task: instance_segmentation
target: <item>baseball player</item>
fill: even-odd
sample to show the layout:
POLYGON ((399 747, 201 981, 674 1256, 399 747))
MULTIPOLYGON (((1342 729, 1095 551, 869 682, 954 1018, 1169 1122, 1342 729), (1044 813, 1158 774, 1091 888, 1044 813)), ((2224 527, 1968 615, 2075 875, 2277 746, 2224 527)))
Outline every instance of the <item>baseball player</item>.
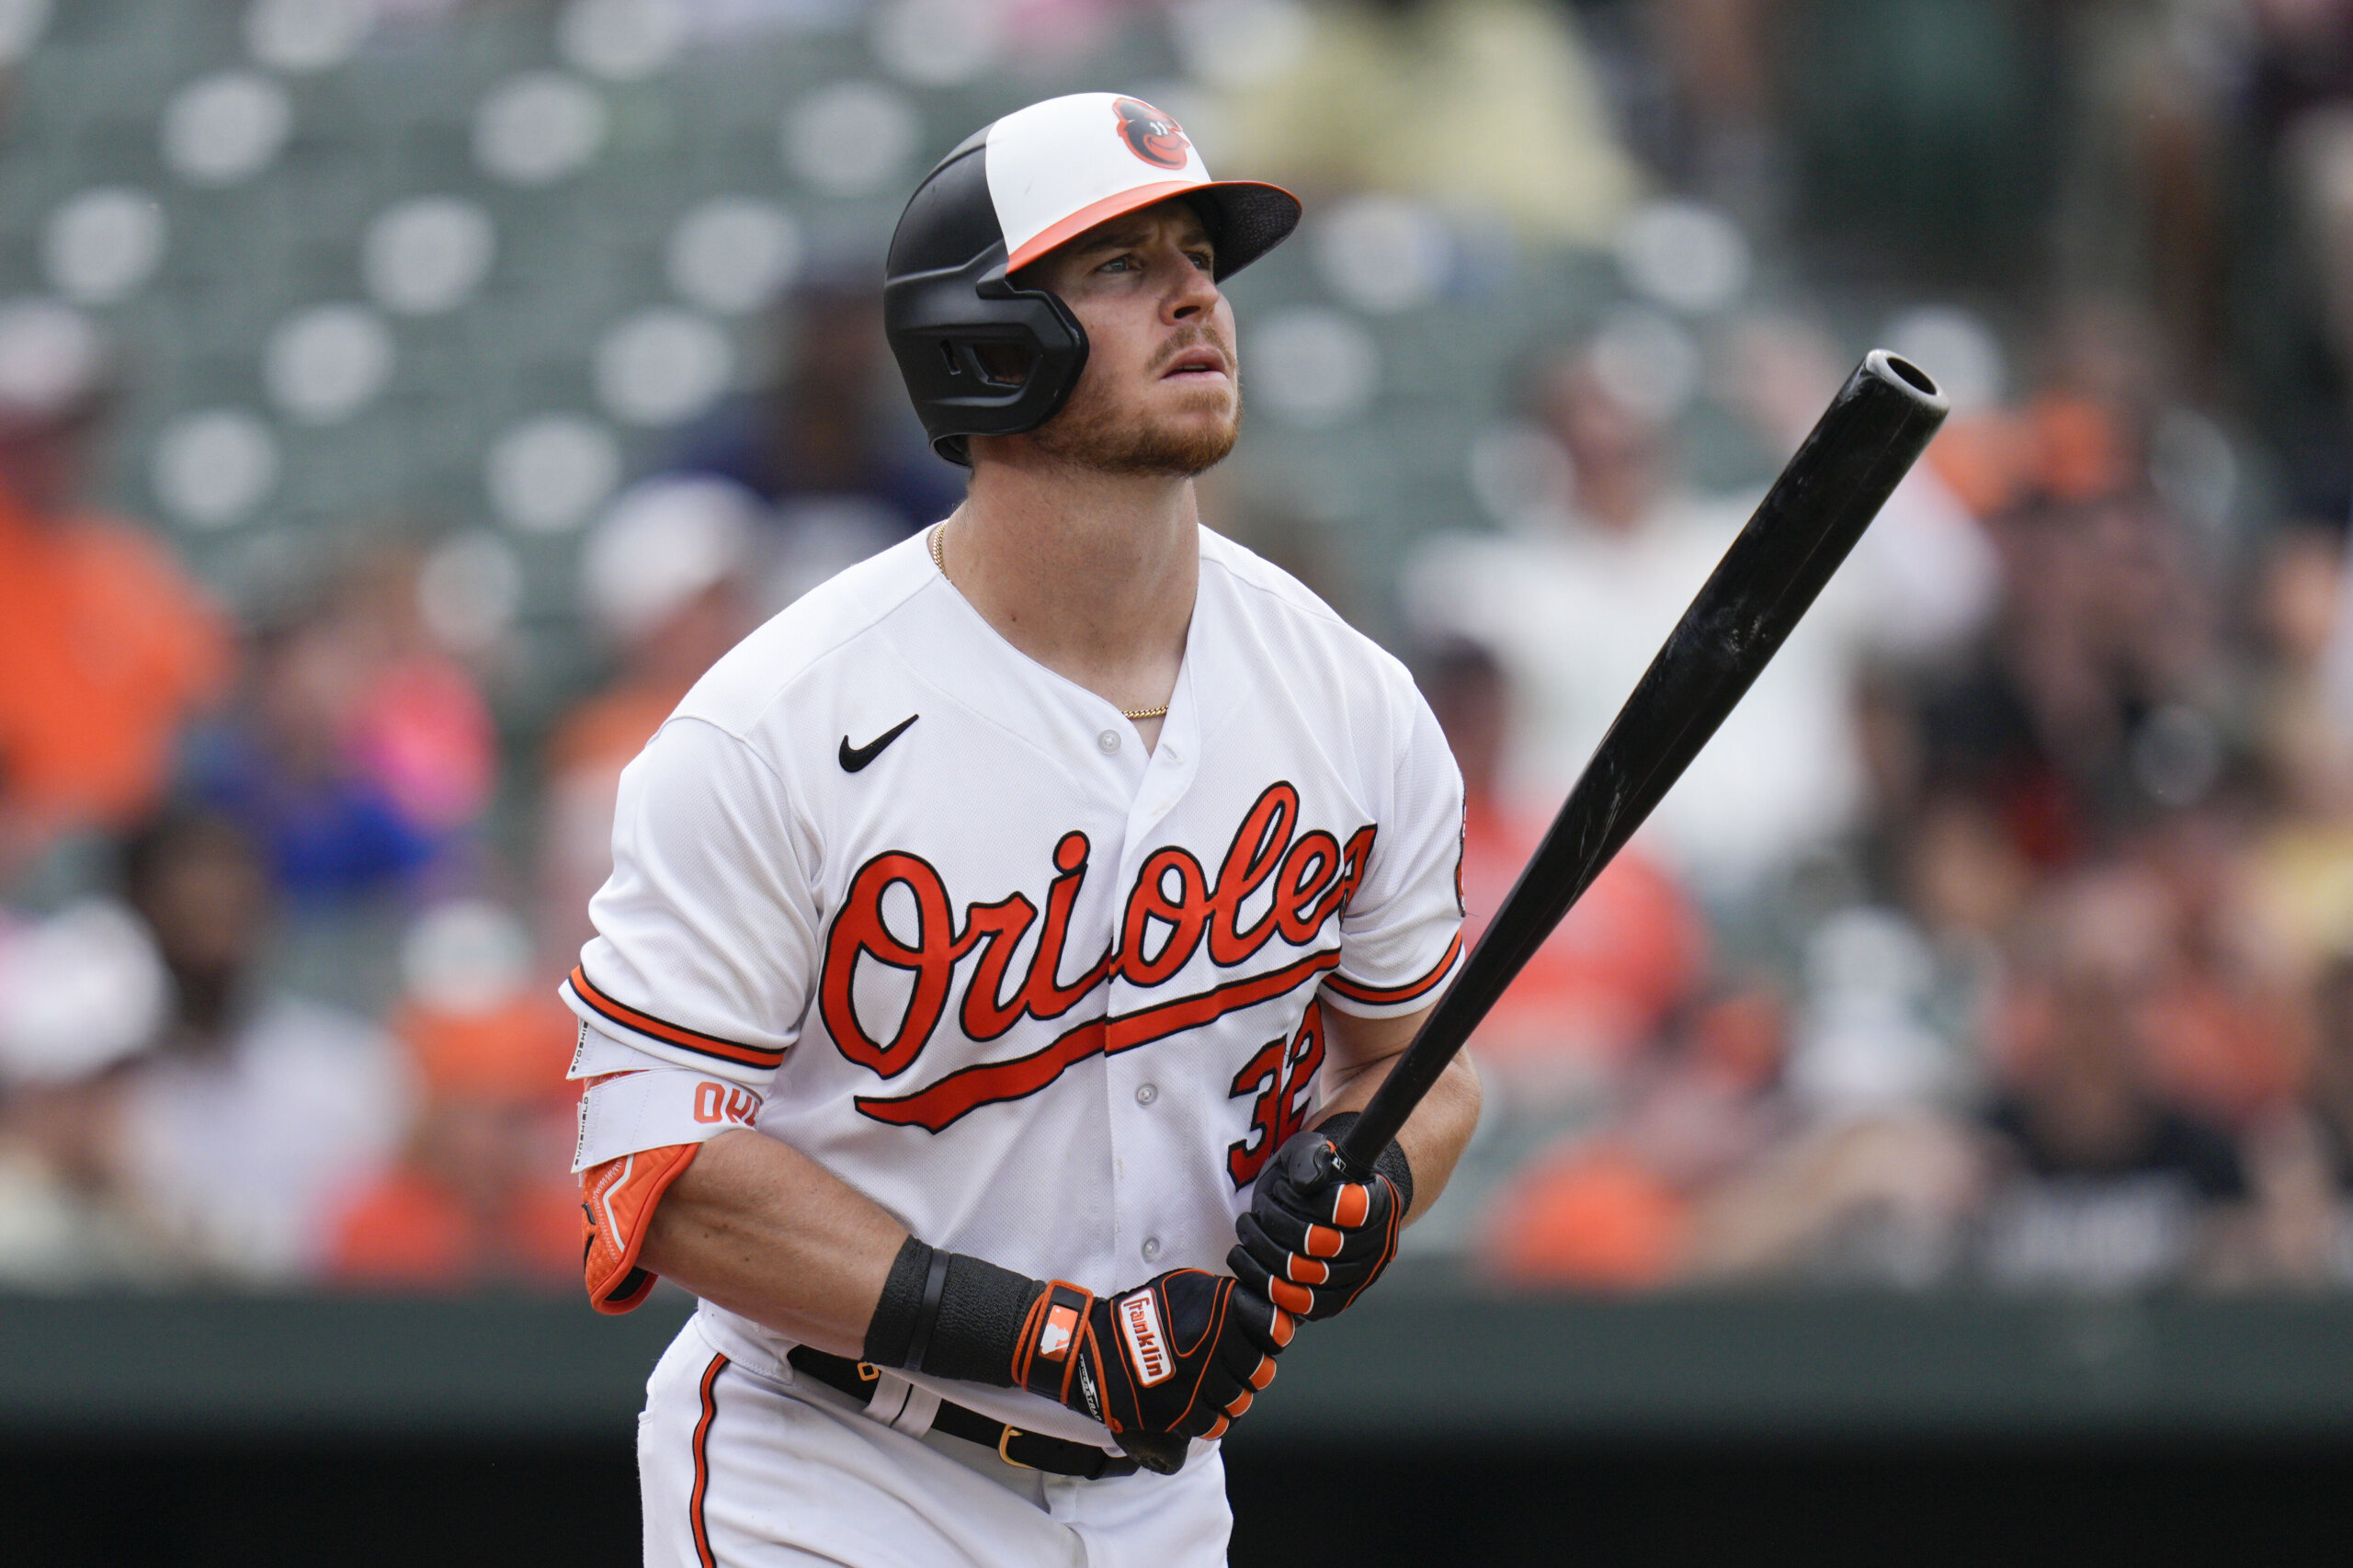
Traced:
POLYGON ((1459 964, 1461 780, 1407 674, 1287 575, 1199 526, 1191 480, 1231 449, 1239 418, 1234 320, 1216 284, 1292 231, 1299 203, 1269 185, 1212 181, 1177 124, 1138 99, 1097 93, 1051 99, 1000 119, 957 148, 914 192, 888 253, 886 327, 936 449, 972 469, 968 499, 945 521, 809 593, 720 661, 625 773, 594 937, 563 992, 578 1017, 587 1289, 601 1311, 629 1311, 666 1274, 701 1300, 651 1380, 639 1437, 649 1564, 1195 1564, 1222 1562, 1230 1524, 1216 1440, 1250 1408, 1299 1322, 1338 1312, 1381 1273, 1402 1224, 1440 1190, 1476 1116, 1476 1082, 1458 1067, 1364 1182, 1313 1188, 1273 1157, 1363 1103, 1459 964))

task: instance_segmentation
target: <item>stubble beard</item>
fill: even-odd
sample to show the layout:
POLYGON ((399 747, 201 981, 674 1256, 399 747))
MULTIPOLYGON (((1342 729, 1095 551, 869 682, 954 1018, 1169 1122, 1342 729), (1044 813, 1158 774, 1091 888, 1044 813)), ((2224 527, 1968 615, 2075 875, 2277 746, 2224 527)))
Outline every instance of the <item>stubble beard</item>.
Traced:
MULTIPOLYGON (((1073 467, 1118 475, 1195 477, 1227 458, 1237 440, 1242 401, 1236 373, 1225 418, 1206 422, 1194 418, 1157 418, 1114 407, 1102 396, 1075 396, 1056 416, 1036 431, 1033 437, 1040 453, 1073 467)), ((1206 335, 1172 345, 1158 362, 1165 364, 1202 340, 1211 342, 1224 351, 1229 367, 1237 361, 1223 339, 1206 335)), ((1196 395, 1203 405, 1220 394, 1205 388, 1196 395)))

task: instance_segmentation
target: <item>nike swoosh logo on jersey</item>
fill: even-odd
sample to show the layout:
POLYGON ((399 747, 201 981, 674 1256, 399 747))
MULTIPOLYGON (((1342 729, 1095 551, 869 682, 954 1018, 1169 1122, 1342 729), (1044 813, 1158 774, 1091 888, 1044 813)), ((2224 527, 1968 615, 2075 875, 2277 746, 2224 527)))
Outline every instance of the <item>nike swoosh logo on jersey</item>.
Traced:
POLYGON ((842 738, 838 757, 842 768, 847 772, 855 773, 863 769, 919 718, 920 714, 914 714, 863 746, 853 747, 847 734, 842 738))

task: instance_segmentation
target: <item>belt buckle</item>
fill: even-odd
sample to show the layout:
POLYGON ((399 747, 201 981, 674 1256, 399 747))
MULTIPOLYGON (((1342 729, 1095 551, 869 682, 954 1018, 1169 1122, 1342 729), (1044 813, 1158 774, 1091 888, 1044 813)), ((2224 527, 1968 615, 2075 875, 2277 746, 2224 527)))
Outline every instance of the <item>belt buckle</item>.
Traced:
POLYGON ((1017 1468, 1034 1470, 1038 1468, 1012 1458, 1007 1449, 1009 1442, 1015 1437, 1025 1435, 1022 1431, 1008 1426, 1004 1426, 996 1449, 998 1456, 1005 1463, 1017 1468))
POLYGON ((857 1372, 861 1381, 871 1382, 876 1381, 880 1376, 880 1369, 868 1362, 860 1361, 856 1364, 857 1372))

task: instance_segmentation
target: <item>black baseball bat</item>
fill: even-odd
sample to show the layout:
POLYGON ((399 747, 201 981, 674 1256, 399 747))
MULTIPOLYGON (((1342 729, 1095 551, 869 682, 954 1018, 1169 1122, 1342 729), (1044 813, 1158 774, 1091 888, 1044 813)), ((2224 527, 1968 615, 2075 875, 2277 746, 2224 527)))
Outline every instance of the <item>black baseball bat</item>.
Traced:
MULTIPOLYGON (((1608 731, 1547 834, 1448 991, 1324 1168, 1298 1173, 1304 1185, 1363 1176, 1521 969, 1680 776, 1771 659, 1943 422, 1949 404, 1925 372, 1883 350, 1872 350, 1850 376, 1708 578, 1608 731)), ((1148 1469, 1170 1474, 1183 1462, 1187 1441, 1175 1436, 1124 1434, 1120 1445, 1148 1469)))
POLYGON ((1849 377, 1711 573, 1607 732, 1540 846, 1447 992, 1338 1146, 1336 1166, 1310 1177, 1349 1179, 1363 1176, 1518 973, 1680 776, 1766 666, 1941 425, 1949 406, 1928 376, 1904 359, 1875 348, 1849 377))

